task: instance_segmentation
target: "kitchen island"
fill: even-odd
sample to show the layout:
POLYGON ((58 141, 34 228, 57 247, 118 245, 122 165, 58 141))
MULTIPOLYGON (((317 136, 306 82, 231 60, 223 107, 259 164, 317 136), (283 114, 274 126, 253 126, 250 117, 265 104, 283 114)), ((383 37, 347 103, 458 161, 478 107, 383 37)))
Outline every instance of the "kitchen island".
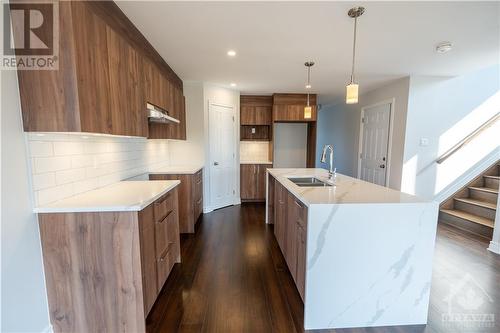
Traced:
POLYGON ((273 223, 276 238, 304 303, 304 329, 316 329, 426 324, 427 319, 438 212, 438 203, 426 201, 414 196, 339 174, 332 185, 327 183, 328 171, 321 169, 268 169, 266 197, 266 223, 273 223))

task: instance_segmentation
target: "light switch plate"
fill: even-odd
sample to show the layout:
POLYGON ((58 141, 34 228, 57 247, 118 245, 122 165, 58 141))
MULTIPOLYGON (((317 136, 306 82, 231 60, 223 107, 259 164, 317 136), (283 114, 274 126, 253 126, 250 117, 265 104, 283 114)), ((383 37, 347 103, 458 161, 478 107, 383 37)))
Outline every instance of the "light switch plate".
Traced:
POLYGON ((420 146, 425 147, 429 145, 429 139, 427 138, 420 138, 420 146))

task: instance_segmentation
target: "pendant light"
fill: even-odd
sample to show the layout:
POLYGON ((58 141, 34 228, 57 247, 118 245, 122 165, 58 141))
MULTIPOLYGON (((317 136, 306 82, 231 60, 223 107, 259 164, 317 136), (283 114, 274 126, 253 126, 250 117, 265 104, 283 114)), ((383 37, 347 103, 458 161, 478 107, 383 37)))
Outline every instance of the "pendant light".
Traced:
POLYGON ((358 103, 359 85, 355 83, 354 76, 355 64, 356 46, 357 24, 357 18, 364 13, 364 7, 352 7, 348 12, 348 16, 354 19, 354 31, 353 48, 352 69, 351 73, 350 82, 346 87, 346 104, 354 104, 358 103))
POLYGON ((313 61, 309 61, 304 64, 307 68, 307 82, 305 88, 308 90, 307 95, 307 104, 304 109, 304 119, 310 119, 312 116, 312 108, 310 105, 310 99, 309 90, 311 89, 310 76, 311 68, 314 64, 314 62, 313 61))

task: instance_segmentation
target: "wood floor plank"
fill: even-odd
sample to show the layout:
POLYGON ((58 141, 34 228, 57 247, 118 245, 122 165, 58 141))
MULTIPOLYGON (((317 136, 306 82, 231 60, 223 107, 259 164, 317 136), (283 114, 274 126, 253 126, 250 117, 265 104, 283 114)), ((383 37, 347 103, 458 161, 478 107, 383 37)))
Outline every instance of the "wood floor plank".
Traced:
MULTIPOLYGON (((274 236, 272 226, 263 224, 265 206, 261 204, 247 204, 218 210, 204 216, 197 226, 196 234, 181 237, 182 263, 175 266, 147 320, 148 333, 195 332, 281 332, 286 333, 303 332, 303 304, 274 236)), ((500 256, 487 251, 488 242, 483 238, 444 224, 439 224, 435 253, 429 312, 429 320, 427 325, 321 330, 314 332, 351 333, 456 333, 475 332, 498 333, 500 329, 500 256), (494 327, 477 329, 449 326, 442 320, 442 316, 447 310, 447 304, 443 301, 450 292, 450 287, 468 275, 472 276, 495 302, 486 304, 484 310, 495 315, 494 327)))

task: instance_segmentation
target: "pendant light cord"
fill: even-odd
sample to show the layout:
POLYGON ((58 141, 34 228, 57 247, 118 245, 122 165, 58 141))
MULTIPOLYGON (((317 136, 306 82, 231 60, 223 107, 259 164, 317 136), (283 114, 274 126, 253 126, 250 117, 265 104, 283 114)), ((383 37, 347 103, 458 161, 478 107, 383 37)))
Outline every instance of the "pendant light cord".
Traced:
POLYGON ((354 78, 355 64, 356 48, 356 44, 357 26, 357 17, 355 17, 354 27, 354 31, 353 48, 353 56, 352 63, 351 80, 351 84, 354 83, 354 78))

